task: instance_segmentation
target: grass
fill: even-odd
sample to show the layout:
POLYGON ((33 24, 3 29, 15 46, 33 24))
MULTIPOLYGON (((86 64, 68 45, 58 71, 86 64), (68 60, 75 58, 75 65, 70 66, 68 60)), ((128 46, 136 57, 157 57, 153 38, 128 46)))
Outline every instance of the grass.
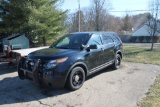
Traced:
POLYGON ((139 107, 160 107, 160 75, 156 80, 154 84, 151 88, 147 94, 147 96, 141 100, 138 104, 139 107))
POLYGON ((160 46, 158 49, 157 47, 153 49, 155 50, 151 51, 150 52, 150 47, 145 47, 135 46, 137 47, 133 46, 124 46, 124 56, 123 60, 129 62, 135 62, 149 64, 153 64, 160 65, 160 46))
MULTIPOLYGON (((154 48, 154 50, 152 51, 150 51, 150 47, 146 47, 124 46, 124 56, 123 60, 125 61, 132 62, 144 63, 149 64, 155 64, 160 65, 160 47, 158 48, 154 48)), ((138 102, 138 107, 160 107, 160 76, 158 76, 154 84, 146 95, 146 97, 142 99, 142 100, 138 102)))

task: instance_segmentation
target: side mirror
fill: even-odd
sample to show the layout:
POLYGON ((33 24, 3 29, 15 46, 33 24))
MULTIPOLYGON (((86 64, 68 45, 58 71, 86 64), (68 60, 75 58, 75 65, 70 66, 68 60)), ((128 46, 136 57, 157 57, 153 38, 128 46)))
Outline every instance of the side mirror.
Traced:
POLYGON ((85 50, 90 51, 90 49, 98 49, 97 45, 88 45, 90 46, 85 45, 81 45, 80 49, 82 50, 83 49, 87 49, 85 50))
POLYGON ((89 45, 88 49, 97 49, 98 48, 97 45, 89 45))

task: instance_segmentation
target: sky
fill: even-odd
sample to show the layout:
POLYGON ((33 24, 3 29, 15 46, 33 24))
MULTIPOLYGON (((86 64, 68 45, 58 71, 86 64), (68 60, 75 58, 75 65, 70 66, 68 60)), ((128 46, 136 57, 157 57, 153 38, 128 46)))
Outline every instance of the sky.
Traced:
MULTIPOLYGON (((112 10, 109 11, 125 11, 123 12, 110 12, 110 14, 113 14, 111 15, 122 17, 126 15, 126 13, 130 15, 134 15, 140 13, 145 13, 145 11, 132 12, 128 12, 126 11, 137 10, 148 10, 148 1, 150 0, 110 0, 110 2, 112 6, 112 10)), ((78 0, 64 0, 64 2, 62 6, 62 9, 65 10, 67 9, 71 11, 69 12, 72 13, 76 11, 77 9, 78 11, 78 0)), ((81 9, 82 9, 89 6, 90 5, 90 1, 92 0, 80 0, 81 9)))

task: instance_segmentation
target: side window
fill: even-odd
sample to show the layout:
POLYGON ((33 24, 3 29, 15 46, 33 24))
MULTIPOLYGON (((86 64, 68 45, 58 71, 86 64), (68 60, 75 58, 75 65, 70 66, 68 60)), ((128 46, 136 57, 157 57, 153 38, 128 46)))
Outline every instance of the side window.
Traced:
POLYGON ((100 36, 101 35, 93 34, 88 42, 88 45, 102 45, 102 42, 100 36))
POLYGON ((104 44, 113 43, 113 41, 111 37, 109 36, 111 35, 108 35, 104 34, 103 36, 102 34, 104 44))

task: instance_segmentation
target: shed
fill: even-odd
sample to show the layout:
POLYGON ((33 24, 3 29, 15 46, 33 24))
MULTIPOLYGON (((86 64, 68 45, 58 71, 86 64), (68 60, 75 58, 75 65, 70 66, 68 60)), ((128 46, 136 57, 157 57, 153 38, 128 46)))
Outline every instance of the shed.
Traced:
POLYGON ((5 38, 1 41, 3 41, 3 47, 5 48, 7 46, 11 46, 12 51, 13 50, 18 49, 24 49, 29 48, 29 39, 24 35, 11 35, 13 36, 9 36, 5 38))

